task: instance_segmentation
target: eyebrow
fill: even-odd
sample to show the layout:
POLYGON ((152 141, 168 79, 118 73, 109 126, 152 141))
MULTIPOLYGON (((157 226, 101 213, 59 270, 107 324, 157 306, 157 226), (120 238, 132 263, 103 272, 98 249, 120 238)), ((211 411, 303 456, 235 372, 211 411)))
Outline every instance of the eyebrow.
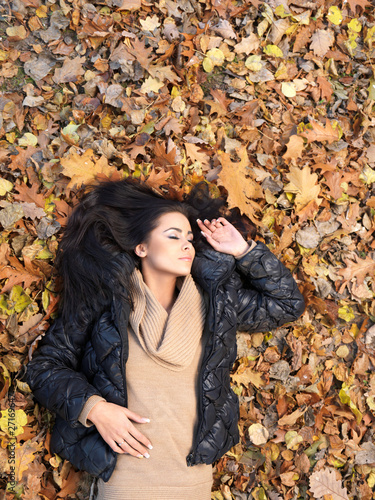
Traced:
MULTIPOLYGON (((179 228, 172 227, 170 228, 169 228, 163 232, 165 232, 171 230, 175 230, 181 233, 184 232, 179 228)), ((192 231, 188 231, 188 234, 193 234, 193 232, 192 231)))

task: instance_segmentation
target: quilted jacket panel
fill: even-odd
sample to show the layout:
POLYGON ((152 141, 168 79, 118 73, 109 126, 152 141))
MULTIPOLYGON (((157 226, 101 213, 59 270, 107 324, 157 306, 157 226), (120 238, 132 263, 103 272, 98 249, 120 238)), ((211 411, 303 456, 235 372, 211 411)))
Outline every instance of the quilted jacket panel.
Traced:
MULTIPOLYGON (((238 398, 230 388, 230 371, 236 357, 236 330, 240 329, 250 332, 271 330, 300 316, 304 309, 304 301, 290 273, 268 249, 264 244, 258 243, 251 251, 239 260, 209 248, 203 252, 198 252, 193 262, 192 273, 195 280, 204 290, 208 299, 208 310, 206 327, 209 331, 209 339, 205 348, 199 382, 200 388, 198 426, 191 453, 187 457, 187 464, 212 463, 239 441, 238 424, 239 413, 238 398)), ((51 441, 51 450, 70 461, 76 467, 108 481, 115 467, 117 455, 101 437, 94 426, 87 428, 78 422, 78 418, 87 399, 94 394, 104 397, 107 401, 126 406, 126 362, 128 354, 127 325, 130 310, 128 304, 120 304, 115 297, 110 311, 106 311, 95 324, 82 331, 78 329, 73 321, 64 325, 58 318, 44 336, 27 367, 26 379, 39 403, 57 414, 51 441)))

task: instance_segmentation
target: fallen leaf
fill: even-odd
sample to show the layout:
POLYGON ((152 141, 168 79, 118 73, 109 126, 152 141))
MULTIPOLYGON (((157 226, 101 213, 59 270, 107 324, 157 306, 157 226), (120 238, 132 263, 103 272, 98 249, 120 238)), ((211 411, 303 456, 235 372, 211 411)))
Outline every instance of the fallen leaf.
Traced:
POLYGON ((342 488, 341 481, 336 478, 336 471, 332 469, 326 467, 319 471, 314 472, 310 477, 310 490, 313 494, 315 498, 319 498, 328 495, 334 500, 349 500, 346 488, 342 488))
POLYGON ((328 51, 334 42, 334 36, 332 31, 328 29, 322 30, 324 29, 319 29, 312 35, 311 40, 310 48, 314 51, 315 56, 319 57, 323 57, 328 51))

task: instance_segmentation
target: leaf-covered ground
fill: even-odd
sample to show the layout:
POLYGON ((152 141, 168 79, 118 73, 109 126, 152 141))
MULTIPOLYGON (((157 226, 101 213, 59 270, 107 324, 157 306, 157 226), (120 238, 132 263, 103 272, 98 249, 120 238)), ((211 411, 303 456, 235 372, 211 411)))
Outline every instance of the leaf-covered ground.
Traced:
POLYGON ((215 465, 214 500, 326 498, 337 500, 374 498, 375 474, 375 278, 375 31, 374 4, 366 0, 205 0, 92 0, 11 0, 0 3, 0 156, 1 162, 0 323, 0 491, 4 498, 42 499, 89 498, 90 478, 49 452, 52 415, 36 404, 22 379, 28 357, 54 317, 58 300, 51 271, 62 228, 84 185, 106 178, 117 179, 130 175, 145 179, 153 187, 179 199, 196 183, 206 179, 214 196, 227 195, 229 208, 238 207, 257 227, 258 237, 291 269, 308 303, 304 315, 295 323, 266 334, 238 335, 238 358, 231 378, 241 403, 241 443, 215 465))

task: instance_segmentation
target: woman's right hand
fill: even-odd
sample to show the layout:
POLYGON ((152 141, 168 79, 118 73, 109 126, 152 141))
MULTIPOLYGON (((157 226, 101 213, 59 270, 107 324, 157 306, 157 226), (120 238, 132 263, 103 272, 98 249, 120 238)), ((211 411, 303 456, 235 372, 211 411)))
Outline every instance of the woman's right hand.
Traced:
POLYGON ((96 427, 98 431, 110 447, 116 452, 120 454, 127 453, 138 458, 149 458, 149 454, 147 453, 147 449, 153 449, 150 441, 140 432, 134 426, 131 421, 139 423, 148 423, 150 419, 144 418, 124 407, 108 402, 100 401, 91 409, 87 417, 96 427), (117 443, 123 443, 119 447, 117 443))

